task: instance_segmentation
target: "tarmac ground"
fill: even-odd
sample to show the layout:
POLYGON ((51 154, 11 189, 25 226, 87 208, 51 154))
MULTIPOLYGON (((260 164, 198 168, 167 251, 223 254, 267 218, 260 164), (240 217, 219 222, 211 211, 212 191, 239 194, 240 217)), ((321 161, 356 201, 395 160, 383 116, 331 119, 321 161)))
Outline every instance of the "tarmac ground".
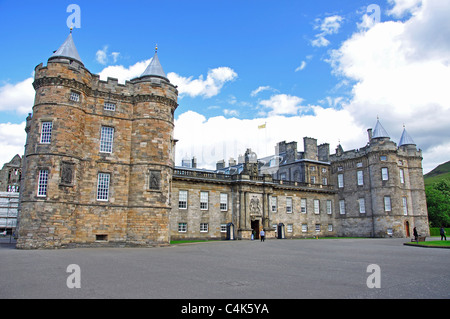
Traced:
POLYGON ((12 244, 0 243, 0 299, 35 298, 44 299, 190 299, 328 299, 450 299, 450 249, 437 249, 410 247, 402 244, 410 239, 331 239, 285 240, 271 239, 264 242, 247 240, 229 241, 215 241, 150 248, 83 248, 52 250, 16 250, 12 244))

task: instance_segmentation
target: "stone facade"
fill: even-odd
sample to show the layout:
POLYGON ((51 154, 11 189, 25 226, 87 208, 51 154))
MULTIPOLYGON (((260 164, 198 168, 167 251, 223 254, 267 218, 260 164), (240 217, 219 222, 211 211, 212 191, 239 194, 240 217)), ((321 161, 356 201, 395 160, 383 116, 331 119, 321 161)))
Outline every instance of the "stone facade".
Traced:
POLYGON ((405 137, 398 146, 380 130, 378 123, 373 136, 370 130, 368 143, 364 148, 344 152, 341 146, 331 156, 328 144, 317 145, 317 139, 304 137, 304 152, 297 151, 297 142, 277 143, 275 155, 260 159, 249 149, 238 161, 230 160, 228 168, 221 159, 214 171, 198 169, 195 159, 185 167, 174 167, 174 113, 177 106, 177 91, 164 74, 156 53, 144 74, 123 84, 112 78, 103 81, 88 71, 80 60, 70 35, 63 46, 49 59, 47 65, 39 64, 35 69, 34 87, 36 91, 33 113, 27 117, 26 126, 27 137, 22 165, 17 248, 27 249, 84 246, 143 246, 164 245, 175 239, 249 239, 264 228, 267 238, 300 238, 320 236, 409 237, 414 226, 421 234, 428 235, 428 222, 421 162, 421 151, 405 137))
POLYGON ((33 114, 28 117, 26 126, 27 138, 24 157, 20 207, 18 248, 50 248, 80 245, 110 244, 115 245, 140 245, 169 244, 170 185, 174 163, 173 117, 177 104, 177 90, 166 78, 157 76, 143 76, 119 85, 117 79, 100 80, 98 75, 91 74, 79 60, 59 56, 50 58, 46 66, 38 65, 35 69, 34 87, 36 92, 33 114))

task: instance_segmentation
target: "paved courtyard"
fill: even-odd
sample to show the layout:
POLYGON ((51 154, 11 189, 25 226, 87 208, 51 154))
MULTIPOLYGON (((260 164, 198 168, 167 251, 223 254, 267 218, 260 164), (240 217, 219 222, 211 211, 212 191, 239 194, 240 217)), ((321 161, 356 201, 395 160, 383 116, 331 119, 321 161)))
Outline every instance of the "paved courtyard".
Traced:
POLYGON ((88 248, 57 250, 16 250, 5 244, 0 245, 0 298, 102 298, 243 299, 352 298, 450 298, 450 250, 410 247, 402 245, 408 239, 366 239, 274 240, 258 241, 225 241, 187 244, 155 248, 88 248), (66 279, 76 273, 67 272, 67 267, 73 264, 79 265, 79 288, 68 288, 66 279), (367 279, 376 274, 368 271, 368 265, 379 265, 378 278, 379 288, 368 288, 367 279))

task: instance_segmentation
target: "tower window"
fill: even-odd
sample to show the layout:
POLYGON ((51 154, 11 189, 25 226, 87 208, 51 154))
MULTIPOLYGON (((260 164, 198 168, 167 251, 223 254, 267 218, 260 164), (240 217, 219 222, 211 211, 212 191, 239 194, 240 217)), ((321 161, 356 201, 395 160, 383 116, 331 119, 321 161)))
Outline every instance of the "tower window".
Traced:
POLYGON ((46 197, 47 195, 47 191, 48 177, 49 171, 47 170, 40 170, 39 173, 38 185, 38 189, 37 196, 40 197, 46 197))
POLYGON ((69 100, 70 99, 71 101, 78 102, 80 101, 80 94, 75 92, 71 92, 69 100))
POLYGON ((46 144, 50 144, 51 140, 52 130, 52 122, 50 121, 45 121, 47 122, 42 122, 41 131, 41 136, 40 143, 46 144))
POLYGON ((107 153, 112 153, 113 140, 114 132, 114 128, 112 127, 102 126, 101 129, 100 148, 100 152, 107 153))
POLYGON ((97 195, 97 200, 100 201, 108 201, 109 197, 110 173, 99 173, 98 176, 97 195))

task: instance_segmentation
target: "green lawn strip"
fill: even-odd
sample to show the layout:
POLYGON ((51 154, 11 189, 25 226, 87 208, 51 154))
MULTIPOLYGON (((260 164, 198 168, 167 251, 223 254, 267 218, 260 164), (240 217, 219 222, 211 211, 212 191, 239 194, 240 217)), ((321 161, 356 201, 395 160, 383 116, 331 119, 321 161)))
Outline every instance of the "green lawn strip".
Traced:
POLYGON ((420 243, 415 242, 411 242, 405 243, 405 245, 414 246, 431 247, 450 248, 450 241, 442 241, 438 240, 436 241, 432 241, 418 242, 420 243))

